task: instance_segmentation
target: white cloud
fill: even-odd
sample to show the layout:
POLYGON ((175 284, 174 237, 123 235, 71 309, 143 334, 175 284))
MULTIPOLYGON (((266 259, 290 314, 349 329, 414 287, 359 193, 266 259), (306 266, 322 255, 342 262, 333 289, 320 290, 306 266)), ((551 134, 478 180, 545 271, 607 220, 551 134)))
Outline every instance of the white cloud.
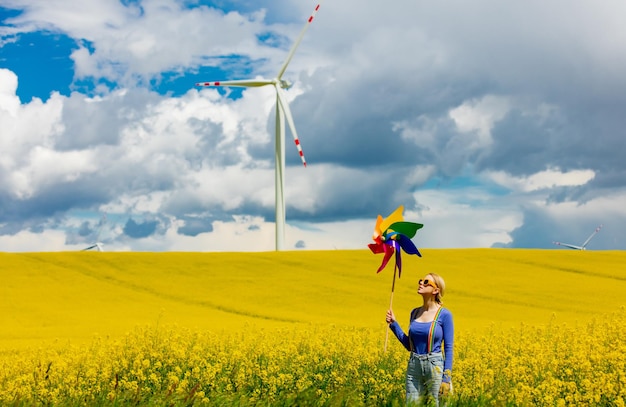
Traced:
POLYGON ((479 100, 474 99, 463 103, 459 106, 449 111, 449 116, 455 123, 458 130, 464 133, 474 133, 477 137, 473 148, 477 149, 489 146, 492 142, 491 131, 495 123, 503 118, 509 112, 511 103, 508 98, 492 95, 487 95, 479 100))
POLYGON ((61 132, 63 127, 60 121, 62 106, 62 97, 54 93, 46 103, 42 103, 40 99, 33 99, 30 103, 21 105, 15 93, 17 82, 15 75, 9 70, 0 70, 0 81, 7 80, 0 95, 0 122, 2 126, 2 133, 0 139, 0 184, 8 193, 21 198, 30 196, 38 184, 45 183, 44 179, 49 179, 54 177, 52 173, 69 177, 76 176, 77 166, 87 166, 88 157, 81 157, 74 153, 57 153, 53 151, 53 138, 61 132), (78 160, 83 164, 77 164, 78 160))
POLYGON ((16 94, 18 83, 17 75, 8 69, 0 68, 0 114, 7 114, 14 117, 17 113, 20 103, 19 99, 16 94))
POLYGON ((52 186, 58 183, 72 182, 79 178, 92 173, 96 171, 94 151, 80 151, 59 152, 43 147, 35 146, 31 151, 25 166, 13 173, 16 181, 12 186, 13 192, 21 199, 30 198, 36 190, 45 187, 52 186))
POLYGON ((415 192, 415 197, 419 206, 419 211, 407 210, 404 217, 424 224, 424 228, 420 232, 418 239, 424 247, 439 248, 488 247, 501 242, 505 244, 512 242, 511 232, 523 223, 523 215, 519 209, 493 198, 488 191, 474 188, 468 188, 463 190, 427 190, 415 192))
POLYGON ((552 168, 524 177, 516 177, 501 171, 486 172, 485 176, 492 181, 509 189, 517 191, 529 192, 553 188, 563 186, 579 186, 584 185, 594 179, 595 175, 594 171, 589 169, 585 170, 573 170, 564 172, 557 168, 552 168))
POLYGON ((603 223, 609 227, 618 229, 618 234, 626 217, 626 208, 623 204, 626 200, 626 191, 616 191, 606 195, 596 197, 584 203, 576 202, 560 202, 546 203, 542 202, 541 206, 550 217, 562 224, 580 224, 582 219, 595 219, 594 222, 603 223))
POLYGON ((77 245, 72 247, 65 244, 66 236, 65 232, 60 230, 52 230, 48 229, 41 233, 35 233, 25 230, 13 235, 0 235, 0 251, 9 252, 43 252, 52 251, 75 250, 80 250, 84 247, 77 245))

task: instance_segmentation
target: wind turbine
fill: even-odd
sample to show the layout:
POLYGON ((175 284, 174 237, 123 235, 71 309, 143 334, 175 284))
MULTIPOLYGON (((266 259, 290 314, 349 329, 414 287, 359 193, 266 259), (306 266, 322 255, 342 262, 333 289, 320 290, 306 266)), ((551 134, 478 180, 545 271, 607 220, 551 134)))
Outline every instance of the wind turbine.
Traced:
POLYGON ((96 236, 96 243, 93 244, 81 250, 83 251, 87 251, 92 249, 96 249, 100 252, 104 251, 103 247, 103 243, 100 242, 99 239, 102 229, 107 220, 106 215, 104 213, 99 223, 99 227, 98 232, 96 236))
POLYGON ((590 235, 584 243, 580 246, 565 243, 557 242, 552 242, 556 245, 563 246, 573 249, 578 250, 586 250, 586 246, 595 235, 600 231, 603 226, 602 224, 596 228, 594 232, 590 235))
POLYGON ((302 162, 305 168, 306 163, 289 106, 283 90, 291 88, 291 84, 282 78, 284 73, 305 33, 320 7, 321 1, 317 5, 305 24, 289 52, 275 79, 251 79, 196 83, 196 86, 205 87, 214 86, 237 87, 250 87, 273 86, 276 94, 275 167, 275 245, 277 251, 284 250, 285 230, 285 204, 284 189, 285 183, 284 178, 285 160, 284 156, 285 148, 285 117, 286 119, 302 162))

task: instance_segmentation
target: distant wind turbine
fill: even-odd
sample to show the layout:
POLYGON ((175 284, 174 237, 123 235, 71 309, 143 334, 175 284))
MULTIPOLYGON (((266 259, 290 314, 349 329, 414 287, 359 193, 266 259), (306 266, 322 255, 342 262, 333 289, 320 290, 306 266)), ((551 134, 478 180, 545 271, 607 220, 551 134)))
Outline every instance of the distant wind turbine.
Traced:
POLYGON ((306 162, 291 113, 283 89, 289 89, 292 85, 282 77, 305 33, 320 7, 321 1, 311 14, 289 52, 275 79, 257 79, 235 80, 212 82, 204 82, 196 83, 196 86, 206 87, 213 86, 236 87, 258 87, 270 85, 274 87, 276 94, 275 165, 275 246, 277 251, 284 249, 285 229, 285 219, 284 174, 285 160, 284 156, 285 148, 285 116, 304 167, 306 167, 306 162))
POLYGON ((107 220, 106 215, 104 213, 99 223, 98 234, 97 232, 96 238, 96 242, 93 244, 81 250, 84 251, 89 251, 87 250, 95 249, 100 252, 104 251, 103 247, 103 243, 99 242, 100 235, 105 224, 107 220))
POLYGON ((590 235, 584 243, 580 246, 565 243, 557 242, 552 242, 556 245, 563 246, 573 249, 578 250, 586 250, 586 246, 595 235, 600 231, 603 226, 602 224, 596 228, 594 232, 590 235))

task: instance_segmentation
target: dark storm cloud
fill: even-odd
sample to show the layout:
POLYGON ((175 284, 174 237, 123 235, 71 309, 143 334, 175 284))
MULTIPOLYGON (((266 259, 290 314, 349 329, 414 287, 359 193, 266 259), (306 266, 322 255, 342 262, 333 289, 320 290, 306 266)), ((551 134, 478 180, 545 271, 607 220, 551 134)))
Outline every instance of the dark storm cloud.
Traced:
POLYGON ((561 202, 571 200, 585 201, 596 198, 612 188, 620 188, 626 186, 626 169, 622 158, 626 151, 626 137, 615 136, 626 123, 619 123, 611 112, 600 112, 598 110, 581 115, 574 111, 566 112, 553 113, 546 117, 526 114, 520 111, 512 111, 493 130, 494 142, 487 152, 476 163, 476 169, 503 170, 517 176, 530 175, 548 168, 558 168, 564 171, 593 169, 595 178, 585 185, 574 188, 558 188, 551 192, 548 201, 553 202, 561 202), (614 128, 607 128, 607 123, 613 123, 614 128))
POLYGON ((93 232, 93 230, 90 223, 86 221, 84 221, 80 226, 77 232, 79 236, 84 237, 91 235, 93 232))
POLYGON ((316 197, 317 210, 313 213, 298 210, 296 205, 290 207, 288 202, 288 219, 315 222, 326 222, 341 221, 347 219, 370 218, 378 213, 391 212, 400 205, 411 207, 416 203, 412 193, 419 186, 407 180, 406 174, 410 168, 384 167, 370 167, 370 172, 368 173, 333 170, 337 175, 328 177, 324 182, 324 187, 316 197))
MULTIPOLYGON (((503 9, 499 19, 484 17, 480 19, 482 27, 471 25, 472 18, 457 21, 459 31, 466 34, 453 38, 450 31, 445 35, 457 52, 459 66, 475 67, 477 75, 489 75, 495 85, 487 91, 509 95, 537 106, 544 104, 554 109, 541 118, 538 110, 533 114, 521 111, 513 111, 494 130, 495 145, 481 162, 490 168, 508 171, 514 174, 530 174, 549 166, 558 166, 565 169, 603 169, 608 162, 623 168, 625 161, 618 158, 626 151, 624 132, 626 118, 623 114, 625 77, 617 71, 626 68, 626 60, 613 53, 609 46, 602 44, 603 35, 594 29, 595 24, 601 24, 607 9, 586 13, 583 6, 566 19, 556 5, 538 8, 538 3, 532 2, 523 8, 516 5, 503 9), (513 21, 534 21, 533 28, 513 21), (499 35, 487 35, 495 31, 499 35)), ((475 13, 481 10, 480 4, 475 13)), ((469 94, 465 97, 479 96, 469 94)))
POLYGON ((4 193, 0 193, 0 224, 4 224, 0 229, 0 233, 14 234, 22 228, 29 228, 38 226, 42 224, 48 224, 55 218, 72 209, 81 208, 85 209, 90 208, 100 202, 106 202, 109 197, 106 190, 92 187, 88 180, 81 179, 74 182, 57 184, 43 188, 31 197, 23 199, 17 199, 4 193))
POLYGON ((124 234, 132 238, 144 238, 149 236, 153 234, 156 230, 159 223, 157 220, 151 221, 147 220, 143 222, 137 222, 130 218, 129 218, 124 226, 124 234))
POLYGON ((212 225, 213 219, 209 218, 197 218, 181 217, 180 219, 185 221, 185 225, 178 228, 178 233, 188 236, 196 236, 201 233, 211 232, 214 230, 212 225))
MULTIPOLYGON (((626 67, 625 60, 612 52, 619 40, 609 45, 595 43, 604 40, 604 35, 593 28, 607 17, 608 6, 592 12, 587 2, 565 19, 555 3, 548 7, 537 2, 508 5, 490 1, 470 5, 461 1, 419 7, 403 3, 397 6, 407 8, 397 17, 400 27, 411 14, 415 19, 414 29, 395 39, 393 50, 382 57, 384 48, 373 35, 363 38, 371 41, 370 57, 358 53, 358 45, 353 46, 333 69, 331 82, 323 78, 323 70, 316 72, 314 80, 306 82, 312 89, 293 103, 294 116, 299 115, 303 144, 310 139, 306 154, 345 165, 366 166, 370 163, 391 160, 435 163, 441 167, 446 162, 437 162, 436 156, 449 158, 458 170, 476 161, 477 169, 503 170, 519 175, 528 175, 554 165, 569 169, 589 168, 600 169, 607 161, 619 166, 624 165, 626 116, 623 115, 625 79, 618 66, 626 67), (479 99, 490 94, 511 97, 519 106, 494 128, 494 146, 475 155, 450 153, 450 148, 460 151, 465 147, 457 138, 450 144, 440 144, 435 155, 421 154, 418 148, 400 140, 390 130, 392 122, 403 119, 414 120, 421 115, 438 120, 467 100, 479 99), (356 75, 350 59, 356 58, 364 68, 356 75), (549 107, 545 117, 541 116, 541 106, 549 107), (413 61, 408 61, 402 55, 414 55, 413 61), (308 130, 314 135, 304 137, 308 130)), ((346 40, 338 37, 337 44, 346 40)), ((439 138, 443 133, 436 129, 439 138)))
POLYGON ((418 144, 402 139, 394 129, 395 122, 427 115, 438 117, 446 114, 450 107, 461 103, 463 93, 467 91, 468 85, 459 83, 456 89, 452 83, 436 90, 431 84, 419 80, 403 82, 394 77, 388 79, 383 71, 365 72, 358 82, 348 75, 342 76, 340 68, 337 76, 331 84, 320 86, 330 81, 328 72, 317 73, 305 83, 312 89, 294 101, 292 108, 306 154, 311 162, 339 164, 345 166, 359 168, 384 165, 428 164, 436 161, 435 157, 418 144))
POLYGON ((543 118, 536 115, 531 115, 519 110, 514 110, 496 124, 492 132, 493 138, 493 143, 477 162, 477 170, 503 170, 513 175, 529 175, 544 170, 549 166, 561 166, 565 169, 573 168, 567 161, 573 159, 563 151, 568 147, 561 142, 569 135, 572 139, 577 136, 567 131, 569 126, 563 117, 553 117, 543 118))
POLYGON ((624 187, 626 182, 626 168, 608 168, 610 169, 603 170, 596 174, 596 177, 591 181, 591 185, 596 188, 601 189, 609 190, 613 188, 620 187, 624 187))

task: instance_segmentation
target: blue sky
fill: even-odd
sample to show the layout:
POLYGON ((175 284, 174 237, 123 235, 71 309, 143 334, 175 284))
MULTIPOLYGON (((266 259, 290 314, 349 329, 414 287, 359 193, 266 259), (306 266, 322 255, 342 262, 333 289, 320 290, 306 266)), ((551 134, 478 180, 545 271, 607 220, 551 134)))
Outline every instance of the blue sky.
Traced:
MULTIPOLYGON (((626 249, 626 115, 626 32, 621 21, 626 5, 616 0, 599 3, 590 0, 508 3, 491 0, 438 2, 399 0, 392 8, 368 7, 355 0, 324 1, 284 75, 294 86, 286 91, 308 165, 303 168, 287 133, 286 152, 287 249, 344 249, 367 248, 377 214, 386 215, 403 204, 405 219, 425 224, 415 240, 418 247, 524 247, 560 249, 552 241, 581 244, 600 223, 604 225, 588 249, 626 249)), ((210 1, 0 0, 0 251, 43 251, 78 250, 100 241, 108 251, 272 251, 274 242, 273 98, 272 89, 195 88, 194 82, 275 76, 316 1, 210 1)))

